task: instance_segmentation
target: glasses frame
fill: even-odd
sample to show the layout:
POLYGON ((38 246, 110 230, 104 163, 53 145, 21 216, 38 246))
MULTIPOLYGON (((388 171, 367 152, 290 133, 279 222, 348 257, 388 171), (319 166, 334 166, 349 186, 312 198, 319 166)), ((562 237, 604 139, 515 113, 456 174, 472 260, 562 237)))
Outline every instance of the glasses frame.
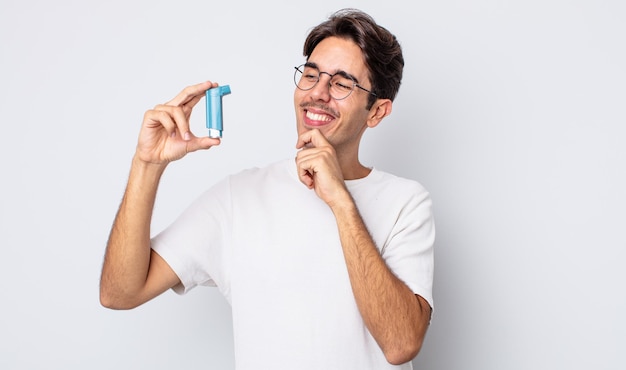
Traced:
POLYGON ((371 91, 365 88, 360 85, 349 75, 341 71, 334 74, 329 73, 324 71, 321 71, 316 67, 310 65, 306 65, 309 63, 305 63, 298 66, 294 67, 294 82, 297 88, 303 91, 308 91, 314 88, 319 82, 322 74, 327 74, 330 78, 328 84, 330 96, 335 100, 341 100, 345 99, 350 96, 356 87, 376 97, 378 96, 371 91), (340 98, 336 98, 330 94, 331 84, 332 78, 337 75, 340 75, 351 80, 352 80, 352 88, 348 94, 344 97, 340 98), (302 68, 307 66, 311 68, 315 68, 318 72, 317 80, 310 88, 306 89, 301 88, 298 84, 299 80, 297 77, 300 72, 300 78, 303 74, 302 68))

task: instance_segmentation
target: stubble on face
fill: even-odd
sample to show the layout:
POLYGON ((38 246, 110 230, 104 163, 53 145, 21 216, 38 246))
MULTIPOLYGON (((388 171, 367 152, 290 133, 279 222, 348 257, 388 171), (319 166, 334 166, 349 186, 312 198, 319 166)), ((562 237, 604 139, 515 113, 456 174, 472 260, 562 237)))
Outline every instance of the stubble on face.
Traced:
MULTIPOLYGON (((338 145, 347 144, 351 148, 358 148, 358 142, 366 126, 368 112, 367 107, 367 96, 359 89, 355 89, 346 99, 336 100, 330 97, 329 91, 320 90, 328 86, 316 86, 312 89, 305 91, 296 89, 294 93, 294 102, 296 113, 298 135, 312 129, 319 129, 322 133, 337 150, 338 145)), ((329 37, 318 44, 309 57, 309 61, 315 63, 322 71, 332 74, 338 71, 344 71, 355 76, 360 83, 367 83, 367 71, 361 50, 355 43, 350 40, 336 37, 329 37)), ((327 79, 323 77, 318 83, 327 83, 327 79)))

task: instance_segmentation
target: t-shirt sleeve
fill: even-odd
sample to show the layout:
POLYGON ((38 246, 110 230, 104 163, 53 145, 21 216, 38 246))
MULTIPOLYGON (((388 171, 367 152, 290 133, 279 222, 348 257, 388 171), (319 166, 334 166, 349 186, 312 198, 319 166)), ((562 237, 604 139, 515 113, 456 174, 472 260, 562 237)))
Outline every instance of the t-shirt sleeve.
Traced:
POLYGON ((428 192, 422 188, 419 188, 401 210, 396 223, 393 228, 391 236, 383 251, 382 255, 390 269, 415 293, 422 297, 434 308, 432 291, 434 267, 434 251, 435 229, 431 198, 428 192))
POLYGON ((177 275, 182 282, 172 289, 179 294, 185 294, 191 289, 199 285, 210 286, 217 286, 223 293, 227 288, 228 253, 226 252, 230 237, 230 222, 232 218, 229 185, 228 177, 215 185, 200 196, 169 226, 152 238, 150 247, 165 260, 177 275))

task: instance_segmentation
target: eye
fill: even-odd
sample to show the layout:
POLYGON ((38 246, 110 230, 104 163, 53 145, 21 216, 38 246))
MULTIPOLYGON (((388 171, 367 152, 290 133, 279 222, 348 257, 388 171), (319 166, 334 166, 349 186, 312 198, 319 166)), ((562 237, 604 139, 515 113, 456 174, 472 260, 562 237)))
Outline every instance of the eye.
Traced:
POLYGON ((305 67, 302 73, 302 77, 308 80, 309 81, 317 81, 319 78, 319 72, 317 69, 309 67, 305 67))
POLYGON ((351 80, 343 78, 336 79, 338 80, 333 81, 333 87, 337 89, 343 91, 348 91, 352 90, 353 86, 353 82, 351 80))

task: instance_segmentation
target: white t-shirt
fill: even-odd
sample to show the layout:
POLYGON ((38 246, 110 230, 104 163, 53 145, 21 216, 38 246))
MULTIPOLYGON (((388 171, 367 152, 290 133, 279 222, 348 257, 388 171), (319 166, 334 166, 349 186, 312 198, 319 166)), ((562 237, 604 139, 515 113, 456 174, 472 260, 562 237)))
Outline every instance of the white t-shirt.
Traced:
MULTIPOLYGON (((174 290, 181 294, 198 285, 216 286, 232 306, 235 358, 237 370, 261 369, 284 370, 411 369, 411 362, 401 366, 390 365, 364 324, 357 307, 350 285, 335 218, 329 207, 311 190, 298 181, 294 159, 288 159, 261 169, 250 169, 226 178, 201 195, 174 223, 152 240, 152 248, 164 258, 182 281, 174 290)), ((432 295, 434 226, 430 195, 419 183, 373 169, 367 178, 345 181, 369 231, 388 266, 415 294, 419 294, 433 306, 432 295)))

